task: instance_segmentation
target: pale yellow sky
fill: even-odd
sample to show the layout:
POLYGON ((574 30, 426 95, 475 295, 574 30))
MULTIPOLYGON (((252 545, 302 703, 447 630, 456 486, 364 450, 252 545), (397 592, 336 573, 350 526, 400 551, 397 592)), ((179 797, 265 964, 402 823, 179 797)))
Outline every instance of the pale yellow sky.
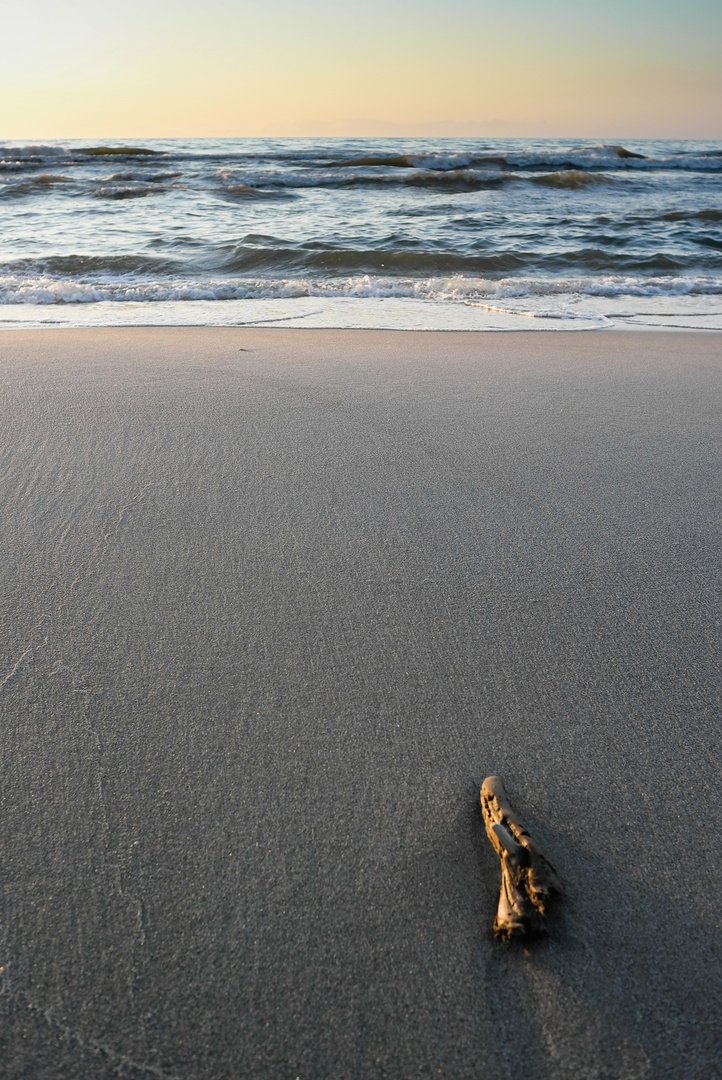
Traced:
POLYGON ((122 5, 98 5, 96 0, 36 0, 33 5, 4 16, 4 57, 0 72, 0 139, 293 135, 478 135, 721 138, 722 134, 722 5, 705 0, 689 0, 685 7, 660 0, 609 0, 580 7, 569 0, 509 0, 505 6, 483 0, 448 0, 443 9, 427 0, 371 0, 361 10, 342 8, 325 0, 268 0, 263 6, 242 0, 209 0, 202 6, 185 0, 128 0, 122 5))

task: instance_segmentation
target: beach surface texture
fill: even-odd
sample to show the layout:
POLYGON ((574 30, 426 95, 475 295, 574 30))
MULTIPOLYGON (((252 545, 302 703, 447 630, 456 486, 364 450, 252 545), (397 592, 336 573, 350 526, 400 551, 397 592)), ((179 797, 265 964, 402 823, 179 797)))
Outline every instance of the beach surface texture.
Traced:
POLYGON ((0 335, 0 682, 2 797, 0 820, 0 1072, 4 1078, 301 1078, 709 1079, 722 1076, 721 729, 722 336, 714 334, 467 334, 188 328, 9 332, 0 335), (502 776, 512 803, 567 887, 546 940, 532 946, 496 941, 491 933, 499 896, 499 860, 483 832, 478 789, 490 773, 502 776))

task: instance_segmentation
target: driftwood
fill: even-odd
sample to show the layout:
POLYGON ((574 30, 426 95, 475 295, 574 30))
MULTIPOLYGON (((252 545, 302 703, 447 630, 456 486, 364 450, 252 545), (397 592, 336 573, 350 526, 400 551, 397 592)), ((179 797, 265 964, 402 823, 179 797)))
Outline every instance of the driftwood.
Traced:
POLYGON ((513 937, 525 935, 533 936, 547 933, 545 918, 546 907, 555 894, 563 894, 563 886, 552 865, 539 851, 512 808, 500 777, 491 775, 484 782, 481 789, 481 807, 487 834, 501 861, 502 882, 498 908, 494 924, 494 934, 509 941, 513 937))

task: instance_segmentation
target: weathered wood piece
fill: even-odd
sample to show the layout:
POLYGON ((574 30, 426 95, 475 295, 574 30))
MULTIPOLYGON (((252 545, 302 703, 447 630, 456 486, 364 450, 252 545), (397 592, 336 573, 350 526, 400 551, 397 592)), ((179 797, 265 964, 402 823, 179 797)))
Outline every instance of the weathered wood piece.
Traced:
POLYGON ((534 936, 547 933, 545 917, 547 905, 554 896, 564 893, 563 885, 549 861, 541 854, 511 806, 500 776, 489 776, 481 787, 481 807, 487 834, 500 859, 502 876, 500 899, 494 925, 494 934, 507 940, 524 935, 534 936))

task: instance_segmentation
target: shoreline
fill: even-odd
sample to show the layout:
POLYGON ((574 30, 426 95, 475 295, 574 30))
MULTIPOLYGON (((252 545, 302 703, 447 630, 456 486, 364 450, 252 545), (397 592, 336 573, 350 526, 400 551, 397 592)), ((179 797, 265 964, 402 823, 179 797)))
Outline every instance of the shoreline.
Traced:
POLYGON ((211 332, 218 330, 274 329, 324 334, 343 332, 357 333, 400 334, 518 335, 601 334, 672 334, 709 335, 722 334, 722 327, 652 326, 615 326, 609 327, 554 329, 550 327, 531 327, 527 330, 513 329, 492 329, 379 327, 289 326, 270 326, 260 322, 225 324, 167 324, 161 323, 131 324, 44 326, 38 325, 0 326, 0 333, 53 332, 81 331, 85 332, 166 330, 170 331, 203 330, 211 332))
POLYGON ((337 334, 366 335, 412 335, 437 336, 526 338, 538 336, 557 338, 600 337, 626 337, 640 338, 657 336, 672 337, 696 336, 714 338, 722 333, 722 328, 712 327, 662 326, 618 326, 586 328, 572 327, 561 329, 545 326, 534 326, 527 329, 514 328, 504 329, 426 328, 352 326, 277 325, 275 320, 264 323, 260 322, 225 324, 164 324, 58 325, 0 326, 0 336, 31 334, 65 334, 79 333, 85 335, 123 333, 202 333, 211 334, 255 331, 327 336, 337 334))
POLYGON ((514 297, 469 301, 390 297, 309 297, 229 300, 180 299, 172 301, 98 301, 91 303, 8 304, 0 306, 0 329, 60 327, 89 328, 136 326, 201 327, 284 325, 289 328, 455 331, 465 332, 550 331, 562 333, 599 330, 722 330, 722 311, 714 296, 689 295, 674 296, 622 297, 579 296, 562 299, 542 296, 514 297))

